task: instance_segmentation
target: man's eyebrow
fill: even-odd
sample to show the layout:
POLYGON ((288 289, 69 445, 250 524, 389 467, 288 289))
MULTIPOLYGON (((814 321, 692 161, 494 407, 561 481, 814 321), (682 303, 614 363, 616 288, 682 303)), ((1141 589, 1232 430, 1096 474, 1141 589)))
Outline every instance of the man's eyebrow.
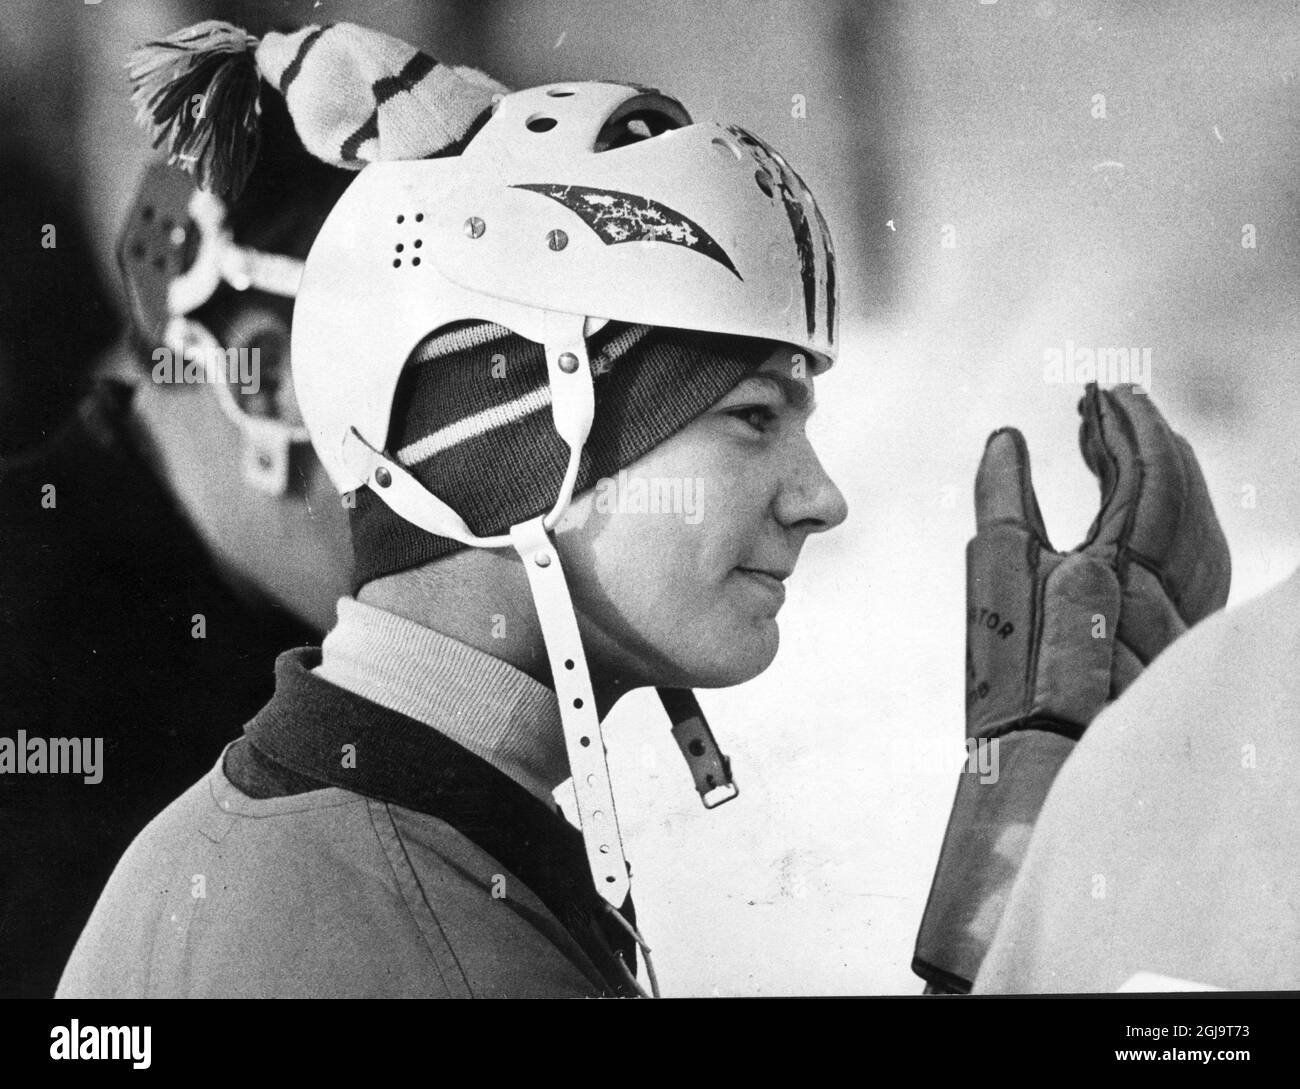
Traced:
POLYGON ((785 375, 766 371, 749 374, 732 389, 733 394, 751 383, 761 383, 774 389, 781 395, 788 405, 810 415, 816 410, 817 404, 814 398, 814 391, 811 383, 801 382, 785 375))

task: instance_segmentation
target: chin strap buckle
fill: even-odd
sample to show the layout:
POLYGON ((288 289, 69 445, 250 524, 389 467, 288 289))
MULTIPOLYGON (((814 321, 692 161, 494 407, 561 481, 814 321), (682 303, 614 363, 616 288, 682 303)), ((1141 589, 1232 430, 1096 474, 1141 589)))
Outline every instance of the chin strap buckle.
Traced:
POLYGON ((706 809, 713 809, 737 797, 739 790, 732 777, 729 757, 721 752, 704 715, 692 691, 688 689, 658 688, 659 697, 672 723, 672 734, 690 769, 696 788, 706 809))

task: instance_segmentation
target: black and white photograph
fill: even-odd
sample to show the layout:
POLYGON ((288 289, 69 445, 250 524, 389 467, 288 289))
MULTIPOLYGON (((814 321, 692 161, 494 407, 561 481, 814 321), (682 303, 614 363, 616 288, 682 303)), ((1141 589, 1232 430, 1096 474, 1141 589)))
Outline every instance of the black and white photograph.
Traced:
POLYGON ((897 1030, 938 1040, 940 1023, 1083 1019, 1075 1036, 1028 1043, 1100 1066, 1257 1067, 1284 1044, 1260 1014, 1300 987, 1300 7, 1280 0, 0 0, 0 997, 26 1001, 2 1038, 42 1068, 185 1069, 182 1039, 215 1041, 265 1016, 244 1002, 199 1006, 174 999, 872 999, 874 1047, 897 1030))

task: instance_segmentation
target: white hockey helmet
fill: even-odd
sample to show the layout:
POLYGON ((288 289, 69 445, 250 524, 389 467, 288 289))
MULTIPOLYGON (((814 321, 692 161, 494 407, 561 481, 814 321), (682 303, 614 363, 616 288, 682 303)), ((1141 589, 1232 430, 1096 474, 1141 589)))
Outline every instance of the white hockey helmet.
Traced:
POLYGON ((350 454, 353 428, 376 447, 383 447, 398 379, 413 349, 430 331, 469 318, 497 323, 542 344, 559 335, 568 349, 581 322, 614 320, 768 339, 808 350, 811 374, 827 368, 835 358, 837 319, 834 257, 829 232, 808 188, 775 150, 740 127, 692 123, 680 103, 657 92, 621 84, 586 82, 538 87, 501 97, 493 115, 458 157, 368 164, 342 197, 311 250, 296 305, 293 340, 296 395, 324 465, 341 491, 366 483, 370 459, 350 454), (599 151, 623 130, 641 127, 653 137, 599 151))
MULTIPOLYGON (((428 532, 479 547, 514 546, 525 564, 552 668, 587 853, 597 890, 612 906, 622 904, 629 885, 590 678, 560 560, 548 536, 569 504, 595 407, 585 338, 609 320, 767 339, 807 352, 807 373, 818 374, 835 360, 837 321, 835 263, 829 231, 809 189, 776 151, 740 127, 693 123, 680 103, 651 89, 614 83, 581 82, 544 86, 500 97, 491 116, 457 157, 370 163, 349 187, 319 232, 305 265, 295 307, 292 352, 296 399, 317 453, 340 493, 366 485, 399 516, 428 532), (493 322, 544 346, 554 427, 570 448, 569 464, 551 512, 495 537, 480 537, 385 450, 399 378, 415 347, 435 330, 464 321, 493 322)), ((660 692, 706 806, 736 795, 728 767, 690 693, 660 692)))

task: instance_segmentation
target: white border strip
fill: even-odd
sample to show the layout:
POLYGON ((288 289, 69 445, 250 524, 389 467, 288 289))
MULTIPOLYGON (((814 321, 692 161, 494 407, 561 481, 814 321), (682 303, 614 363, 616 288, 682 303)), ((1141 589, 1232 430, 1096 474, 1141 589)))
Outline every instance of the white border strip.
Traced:
POLYGON ((420 439, 398 450, 396 459, 406 467, 414 467, 441 452, 466 441, 507 425, 550 406, 552 400, 549 385, 540 386, 512 401, 475 414, 420 439))

